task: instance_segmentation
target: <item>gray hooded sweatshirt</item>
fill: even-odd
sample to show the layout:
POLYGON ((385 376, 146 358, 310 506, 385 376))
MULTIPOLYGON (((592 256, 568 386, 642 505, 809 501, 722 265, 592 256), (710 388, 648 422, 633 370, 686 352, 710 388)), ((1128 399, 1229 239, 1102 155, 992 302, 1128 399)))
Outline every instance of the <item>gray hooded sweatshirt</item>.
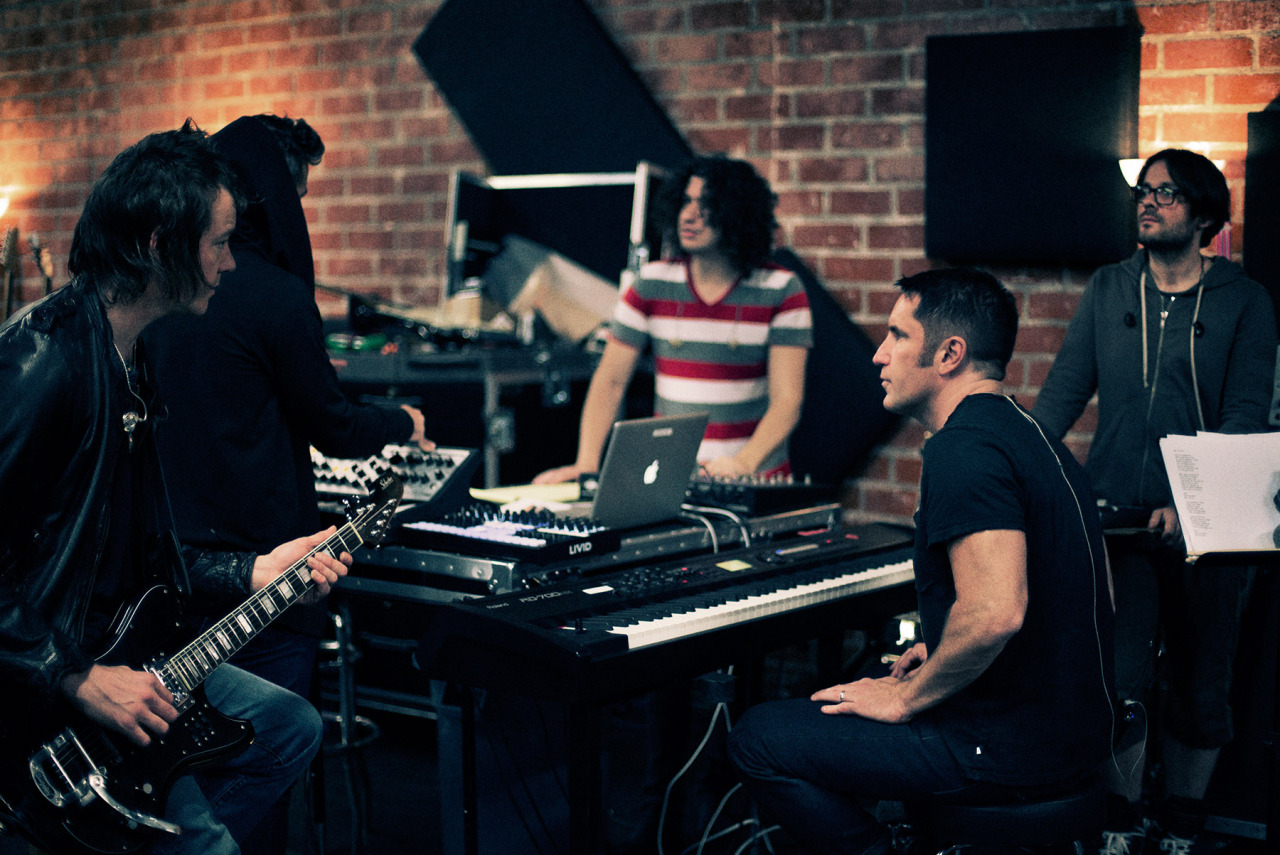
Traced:
POLYGON ((1207 259, 1202 284, 1172 299, 1159 292, 1146 266, 1146 251, 1140 250, 1128 260, 1099 269, 1091 279, 1032 412, 1051 435, 1061 438, 1079 417, 1096 390, 1098 422, 1086 464, 1097 497, 1111 504, 1157 508, 1173 504, 1158 442, 1166 435, 1190 435, 1202 430, 1233 434, 1266 431, 1277 355, 1277 336, 1272 301, 1262 286, 1246 276, 1241 266, 1224 258, 1207 259), (1146 344, 1144 361, 1142 285, 1145 281, 1146 344))

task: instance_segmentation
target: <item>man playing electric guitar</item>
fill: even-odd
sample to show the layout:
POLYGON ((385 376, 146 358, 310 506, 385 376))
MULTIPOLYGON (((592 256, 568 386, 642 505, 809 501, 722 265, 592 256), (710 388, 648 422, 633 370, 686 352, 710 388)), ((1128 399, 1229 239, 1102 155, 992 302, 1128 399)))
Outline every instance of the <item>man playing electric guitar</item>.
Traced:
MULTIPOLYGON (((92 655, 117 636, 112 617, 133 591, 162 586, 190 606, 221 615, 254 592, 254 613, 274 609, 276 592, 296 598, 322 598, 348 567, 358 538, 343 540, 331 530, 283 544, 265 555, 183 550, 177 544, 152 434, 163 428, 163 408, 155 396, 138 334, 157 317, 176 312, 202 313, 222 273, 234 267, 227 245, 242 200, 231 169, 190 120, 182 129, 150 135, 115 158, 95 185, 74 232, 69 262, 72 282, 13 316, 0 330, 0 693, 0 745, 8 749, 26 726, 69 710, 80 722, 66 730, 77 738, 47 746, 49 765, 94 755, 91 773, 66 793, 42 781, 34 803, 66 815, 50 829, 32 829, 10 785, 32 775, 47 754, 35 754, 21 769, 0 768, 0 822, 13 823, 51 852, 136 851, 154 841, 151 852, 233 855, 264 809, 305 769, 321 743, 321 722, 314 708, 297 696, 227 665, 193 677, 193 665, 212 669, 232 627, 191 647, 177 667, 146 668, 92 655), (188 696, 202 690, 220 713, 250 723, 253 744, 231 757, 210 750, 194 773, 144 782, 142 791, 169 791, 162 817, 128 815, 109 806, 116 796, 93 752, 155 750, 180 737, 197 741, 206 737, 188 713, 188 696), (95 829, 80 826, 104 821, 137 828, 140 837, 99 845, 95 829), (80 744, 79 733, 97 724, 107 748, 80 744)), ((246 726, 228 755, 249 740, 246 726)))

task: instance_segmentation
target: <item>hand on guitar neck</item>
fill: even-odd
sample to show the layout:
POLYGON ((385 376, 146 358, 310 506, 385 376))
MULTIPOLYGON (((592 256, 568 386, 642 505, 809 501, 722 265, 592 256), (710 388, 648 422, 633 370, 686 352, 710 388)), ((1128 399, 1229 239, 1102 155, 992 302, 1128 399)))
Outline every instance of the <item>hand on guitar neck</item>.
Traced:
POLYGON ((259 556, 255 563, 250 587, 257 592, 305 557, 307 565, 311 570, 311 579, 317 586, 300 600, 305 604, 314 604, 327 596, 333 584, 346 573, 353 560, 351 554, 344 551, 337 558, 322 551, 308 557, 311 551, 323 543, 336 532, 336 527, 331 527, 316 534, 291 541, 279 546, 267 555, 259 556))

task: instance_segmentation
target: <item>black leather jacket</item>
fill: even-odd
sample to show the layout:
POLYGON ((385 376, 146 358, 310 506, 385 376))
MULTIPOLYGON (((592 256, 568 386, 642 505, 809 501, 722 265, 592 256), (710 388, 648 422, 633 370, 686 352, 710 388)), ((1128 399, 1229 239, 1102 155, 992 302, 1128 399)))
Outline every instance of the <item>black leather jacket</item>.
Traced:
MULTIPOLYGON (((119 387, 112 374, 116 357, 104 308, 95 291, 74 282, 25 309, 0 328, 0 684, 52 698, 63 675, 88 668, 92 661, 80 643, 109 525, 109 480, 121 448, 111 397, 119 387)), ((156 509, 154 541, 174 546, 151 572, 189 596, 195 587, 205 602, 232 603, 248 595, 253 554, 177 551, 158 458, 148 429, 137 432, 156 509)), ((160 411, 145 379, 145 362, 140 355, 149 413, 160 411)))

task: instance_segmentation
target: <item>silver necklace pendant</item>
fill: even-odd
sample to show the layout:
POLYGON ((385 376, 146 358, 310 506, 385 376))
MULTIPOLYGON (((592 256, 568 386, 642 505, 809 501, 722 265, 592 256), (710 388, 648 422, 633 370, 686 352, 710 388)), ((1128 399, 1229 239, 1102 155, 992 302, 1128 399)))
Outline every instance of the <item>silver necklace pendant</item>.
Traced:
POLYGON ((126 411, 122 417, 122 426, 128 441, 128 451, 132 453, 134 440, 134 433, 138 426, 146 421, 147 415, 146 404, 135 389, 133 373, 128 362, 124 358, 118 347, 113 342, 113 346, 120 360, 126 382, 126 387, 129 393, 142 408, 141 414, 134 410, 126 411))
POLYGON ((128 449, 132 452, 134 439, 133 434, 137 427, 143 420, 141 416, 135 411, 128 411, 123 414, 122 419, 122 425, 128 441, 128 449))

